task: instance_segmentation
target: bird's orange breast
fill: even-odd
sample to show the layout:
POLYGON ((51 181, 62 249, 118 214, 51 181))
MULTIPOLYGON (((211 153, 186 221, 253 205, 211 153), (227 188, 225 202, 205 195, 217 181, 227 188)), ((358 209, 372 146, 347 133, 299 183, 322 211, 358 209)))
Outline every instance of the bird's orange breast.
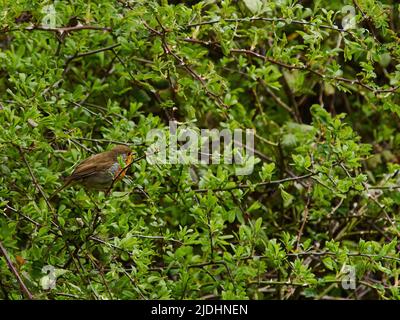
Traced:
POLYGON ((123 179, 126 173, 128 168, 126 168, 126 166, 127 166, 131 163, 133 158, 132 154, 130 154, 126 156, 125 163, 125 169, 119 166, 117 171, 116 172, 114 176, 114 179, 119 179, 117 180, 123 179))

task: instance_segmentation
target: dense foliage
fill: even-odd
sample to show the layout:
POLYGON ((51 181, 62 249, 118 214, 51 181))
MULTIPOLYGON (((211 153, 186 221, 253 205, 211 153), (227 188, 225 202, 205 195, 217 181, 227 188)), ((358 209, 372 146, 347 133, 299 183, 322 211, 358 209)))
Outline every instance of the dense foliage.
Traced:
POLYGON ((153 0, 41 1, 0 0, 0 299, 215 299, 296 299, 301 298, 400 299, 399 283, 400 185, 400 103, 400 10, 394 1, 295 0, 157 1, 153 0), (149 144, 145 137, 151 129, 166 129, 171 120, 200 129, 255 129, 254 157, 245 158, 255 168, 251 175, 236 175, 237 164, 150 164, 144 156, 149 144), (118 142, 132 145, 136 159, 123 181, 116 183, 110 195, 74 187, 63 190, 52 200, 48 199, 80 160, 115 146, 118 142))

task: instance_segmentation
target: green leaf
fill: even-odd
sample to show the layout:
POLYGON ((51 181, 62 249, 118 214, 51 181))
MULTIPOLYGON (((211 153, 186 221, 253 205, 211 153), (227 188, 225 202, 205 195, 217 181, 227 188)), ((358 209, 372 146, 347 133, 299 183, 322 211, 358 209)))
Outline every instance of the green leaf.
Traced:
POLYGON ((258 13, 261 9, 263 4, 261 0, 243 0, 243 1, 249 10, 254 14, 258 13))

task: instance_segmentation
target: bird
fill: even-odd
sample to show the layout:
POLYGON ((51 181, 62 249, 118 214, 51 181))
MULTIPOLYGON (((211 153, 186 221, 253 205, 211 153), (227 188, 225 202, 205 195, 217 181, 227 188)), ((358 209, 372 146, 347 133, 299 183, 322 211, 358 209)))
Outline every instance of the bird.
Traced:
POLYGON ((75 184, 79 184, 83 186, 87 189, 92 189, 101 191, 105 191, 112 187, 114 180, 119 180, 123 178, 128 170, 127 166, 132 163, 132 151, 128 146, 122 145, 118 145, 109 151, 107 151, 93 155, 79 163, 70 176, 66 177, 63 185, 54 192, 49 199, 53 199, 58 193, 67 187, 75 184), (125 163, 125 167, 121 167, 119 160, 119 158, 125 163))

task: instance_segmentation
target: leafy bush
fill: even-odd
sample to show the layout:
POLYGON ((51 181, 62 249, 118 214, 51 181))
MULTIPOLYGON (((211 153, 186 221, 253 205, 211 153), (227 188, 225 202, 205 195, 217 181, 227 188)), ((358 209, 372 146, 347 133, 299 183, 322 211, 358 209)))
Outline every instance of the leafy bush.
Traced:
POLYGON ((251 0, 231 1, 115 1, 36 2, 19 0, 1 3, 0 20, 0 229, 0 298, 81 299, 288 299, 306 298, 400 299, 399 281, 400 135, 399 126, 400 47, 397 42, 400 25, 399 6, 389 1, 364 0, 272 1, 251 0), (199 129, 253 129, 255 133, 254 156, 246 159, 255 168, 250 175, 236 175, 237 164, 152 164, 144 157, 148 148, 147 134, 153 129, 167 129, 171 120, 199 129), (53 199, 48 198, 61 184, 62 177, 71 173, 76 163, 92 154, 106 150, 121 142, 131 144, 136 158, 126 178, 115 185, 110 195, 74 187, 62 191, 53 199))

